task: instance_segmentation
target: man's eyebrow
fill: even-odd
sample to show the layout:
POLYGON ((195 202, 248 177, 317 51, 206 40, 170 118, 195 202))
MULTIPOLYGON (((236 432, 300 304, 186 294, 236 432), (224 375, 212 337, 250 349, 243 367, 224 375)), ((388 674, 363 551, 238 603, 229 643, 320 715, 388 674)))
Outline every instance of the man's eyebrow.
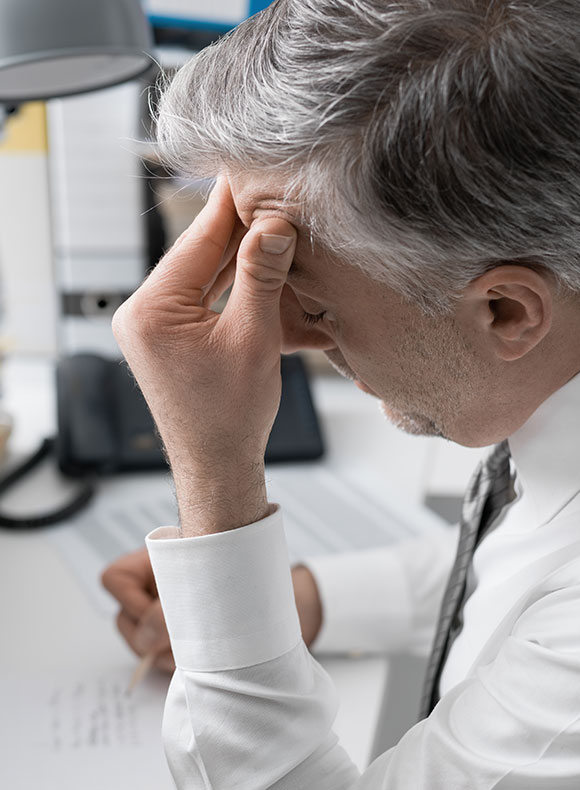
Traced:
POLYGON ((295 283, 306 282, 309 278, 307 273, 297 265, 295 261, 293 261, 288 271, 287 278, 288 279, 295 283))

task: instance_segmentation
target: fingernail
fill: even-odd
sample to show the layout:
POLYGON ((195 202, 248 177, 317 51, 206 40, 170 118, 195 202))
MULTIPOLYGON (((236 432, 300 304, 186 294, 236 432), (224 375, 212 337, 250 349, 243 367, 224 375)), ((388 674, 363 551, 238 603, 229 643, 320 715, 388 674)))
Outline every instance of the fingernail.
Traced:
POLYGON ((136 645, 139 650, 145 653, 152 649, 154 645, 158 642, 159 636, 156 630, 150 626, 146 625, 139 629, 135 636, 136 645))
POLYGON ((281 254, 288 250, 292 242, 292 237, 272 234, 266 234, 262 233, 260 237, 260 248, 263 252, 273 254, 281 254))

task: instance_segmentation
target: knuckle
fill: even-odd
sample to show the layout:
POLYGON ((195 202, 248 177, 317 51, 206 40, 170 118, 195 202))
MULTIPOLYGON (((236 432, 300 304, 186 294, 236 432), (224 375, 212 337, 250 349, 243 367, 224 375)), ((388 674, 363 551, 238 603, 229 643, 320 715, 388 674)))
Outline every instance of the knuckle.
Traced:
POLYGON ((140 338, 147 340, 154 336, 159 330, 158 322, 154 321, 155 315, 143 298, 135 296, 119 307, 113 316, 111 325, 113 334, 120 346, 140 338))
POLYGON ((126 310, 125 305, 121 305, 115 312, 112 317, 111 326, 114 337, 118 340, 120 340, 124 333, 124 329, 126 317, 126 310))
POLYGON ((155 666, 159 669, 166 672, 173 672, 175 669, 175 664, 171 650, 167 653, 161 654, 156 660, 155 666))
POLYGON ((111 593, 111 587, 113 586, 115 577, 115 572, 113 568, 109 566, 101 573, 100 577, 100 581, 103 587, 111 593))
POLYGON ((111 324, 113 335, 120 344, 134 334, 136 330, 142 322, 143 308, 142 300, 140 300, 135 293, 131 298, 121 305, 114 313, 111 324))
POLYGON ((276 260, 268 261, 270 260, 259 261, 246 260, 242 262, 244 270, 252 280, 265 290, 273 290, 277 289, 283 284, 287 267, 276 260))
POLYGON ((100 575, 100 582, 102 586, 108 589, 108 583, 110 575, 110 570, 111 569, 107 568, 100 575))

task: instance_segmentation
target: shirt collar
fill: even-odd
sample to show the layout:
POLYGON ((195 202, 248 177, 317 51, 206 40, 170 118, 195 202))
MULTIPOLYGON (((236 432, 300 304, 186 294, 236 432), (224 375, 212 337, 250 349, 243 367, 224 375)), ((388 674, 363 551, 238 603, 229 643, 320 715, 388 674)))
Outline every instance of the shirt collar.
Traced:
POLYGON ((550 521, 580 490, 580 373, 551 395, 509 439, 509 445, 519 481, 533 511, 533 519, 538 526, 550 521))

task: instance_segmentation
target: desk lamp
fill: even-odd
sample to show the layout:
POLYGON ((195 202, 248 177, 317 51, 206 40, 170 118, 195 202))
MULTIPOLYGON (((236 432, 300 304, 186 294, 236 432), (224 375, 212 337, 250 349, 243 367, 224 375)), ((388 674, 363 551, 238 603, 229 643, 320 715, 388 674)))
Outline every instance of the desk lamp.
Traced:
POLYGON ((153 61, 149 54, 152 44, 150 29, 139 0, 0 0, 0 130, 2 126, 2 115, 22 102, 67 96, 112 86, 139 76, 147 70, 153 61))
MULTIPOLYGON (((139 0, 0 0, 0 137, 6 116, 24 102, 62 97, 110 87, 137 77, 146 72, 153 62, 149 53, 152 47, 151 32, 139 0)), ((15 528, 39 526, 61 520, 83 507, 93 495, 94 486, 88 481, 72 502, 57 512, 31 519, 6 517, 0 512, 0 524, 15 528)), ((45 440, 39 451, 0 481, 0 492, 5 491, 52 450, 52 440, 45 440)))

